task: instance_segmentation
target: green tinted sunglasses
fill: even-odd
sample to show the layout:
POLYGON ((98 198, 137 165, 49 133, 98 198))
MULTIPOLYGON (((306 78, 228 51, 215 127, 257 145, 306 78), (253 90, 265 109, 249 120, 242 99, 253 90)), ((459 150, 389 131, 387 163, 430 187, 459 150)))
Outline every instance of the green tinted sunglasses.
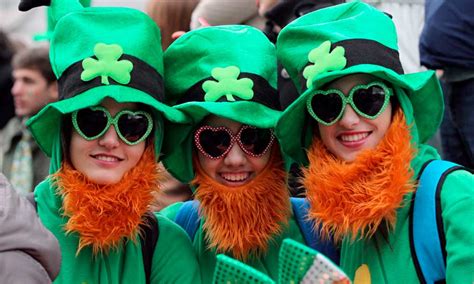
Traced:
POLYGON ((97 139, 106 133, 111 125, 113 125, 118 135, 123 142, 129 145, 135 145, 146 139, 151 132, 153 127, 153 123, 152 116, 148 113, 144 111, 121 110, 113 118, 107 109, 101 106, 95 106, 78 110, 72 113, 72 124, 79 135, 89 141, 97 139))
POLYGON ((320 123, 327 126, 331 125, 338 121, 343 116, 344 110, 348 103, 358 115, 370 119, 375 119, 385 110, 389 103, 392 93, 390 89, 387 85, 379 81, 375 81, 366 85, 356 85, 350 90, 347 98, 342 91, 336 89, 324 90, 319 90, 309 96, 306 103, 309 114, 320 123))

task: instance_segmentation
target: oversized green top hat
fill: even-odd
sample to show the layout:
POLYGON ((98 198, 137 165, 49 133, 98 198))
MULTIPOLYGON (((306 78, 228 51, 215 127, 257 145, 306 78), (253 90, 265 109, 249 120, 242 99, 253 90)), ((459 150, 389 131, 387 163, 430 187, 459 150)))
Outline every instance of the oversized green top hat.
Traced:
POLYGON ((261 31, 249 26, 230 25, 203 28, 189 32, 178 39, 165 51, 164 60, 166 77, 165 82, 167 97, 174 106, 192 119, 192 127, 181 126, 173 129, 169 132, 173 136, 172 143, 168 148, 174 148, 164 162, 169 171, 181 181, 188 182, 195 176, 192 168, 193 130, 207 115, 212 114, 260 128, 273 128, 280 114, 280 107, 276 87, 276 54, 274 46, 261 31))
POLYGON ((161 149, 163 126, 159 113, 166 118, 165 123, 180 123, 186 121, 186 117, 181 113, 164 104, 163 65, 160 32, 157 26, 146 14, 133 9, 114 7, 91 7, 85 8, 76 0, 53 0, 49 3, 49 0, 24 0, 20 5, 20 10, 27 10, 39 4, 51 5, 51 10, 55 26, 50 45, 50 59, 53 70, 58 79, 59 93, 59 101, 48 105, 28 121, 28 125, 41 149, 49 156, 58 151, 61 116, 79 109, 99 104, 104 98, 109 97, 118 102, 133 102, 145 104, 152 109, 157 117, 155 131, 155 149, 158 154, 161 149))
POLYGON ((309 120, 305 109, 307 97, 323 85, 342 76, 358 73, 368 73, 388 82, 394 87, 397 97, 409 123, 414 125, 412 133, 416 142, 424 142, 432 136, 438 127, 442 117, 443 107, 442 94, 439 83, 433 71, 408 74, 404 74, 399 58, 395 26, 390 16, 364 3, 356 1, 325 8, 302 16, 282 29, 277 40, 277 56, 287 70, 301 95, 285 110, 277 125, 276 133, 282 145, 283 151, 297 161, 306 162, 304 149, 308 147, 312 137, 310 127, 303 127, 314 123, 309 120))

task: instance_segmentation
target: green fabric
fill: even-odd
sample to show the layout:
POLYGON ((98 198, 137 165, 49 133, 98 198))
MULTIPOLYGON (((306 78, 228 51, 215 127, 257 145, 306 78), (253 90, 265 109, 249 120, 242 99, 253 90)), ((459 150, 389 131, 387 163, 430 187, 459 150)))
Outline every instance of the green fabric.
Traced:
MULTIPOLYGON (((134 9, 115 7, 89 7, 85 8, 76 0, 52 0, 51 7, 51 15, 55 27, 50 46, 50 57, 52 69, 59 80, 66 80, 62 76, 65 71, 75 63, 82 63, 84 69, 81 75, 84 83, 98 75, 102 78, 102 85, 82 91, 71 98, 61 100, 48 105, 27 123, 30 128, 35 139, 46 154, 51 157, 55 135, 51 135, 52 132, 59 131, 62 115, 67 114, 79 109, 99 104, 107 96, 119 102, 133 102, 142 103, 149 106, 157 112, 156 120, 161 120, 161 115, 171 124, 187 122, 187 118, 182 114, 144 92, 126 85, 134 78, 129 78, 130 62, 119 57, 123 54, 136 57, 147 64, 159 74, 163 76, 163 63, 160 30, 152 20, 144 13, 134 9), (116 80, 118 84, 108 84, 111 79, 116 80), (97 60, 91 57, 97 54, 97 60), (104 65, 104 60, 109 63, 104 65)), ((163 136, 155 136, 157 146, 155 150, 158 158, 160 152, 163 136)), ((81 77, 75 76, 72 81, 81 83, 81 77)), ((164 89, 154 90, 164 96, 164 89)), ((63 94, 60 88, 60 97, 72 94, 63 94)))
MULTIPOLYGON (((270 241, 267 252, 260 257, 254 257, 244 262, 246 264, 267 275, 275 281, 278 281, 278 261, 280 248, 284 239, 289 238, 304 244, 304 239, 294 216, 292 215, 289 219, 288 225, 280 235, 274 237, 272 241, 270 241)), ((207 243, 205 240, 205 235, 202 228, 204 220, 201 218, 201 223, 197 231, 193 242, 193 246, 197 255, 199 264, 201 269, 202 283, 212 283, 212 281, 216 265, 216 260, 217 252, 207 248, 207 243)), ((182 205, 182 203, 178 203, 170 206, 161 211, 160 213, 173 220, 175 219, 177 213, 182 205)))
MULTIPOLYGON (((409 240, 409 213, 411 194, 405 198, 406 205, 398 210, 397 223, 394 231, 389 234, 387 240, 378 232, 374 237, 368 240, 362 240, 351 243, 348 239, 343 242, 341 254, 341 266, 350 278, 354 279, 356 270, 364 263, 368 266, 372 283, 419 283, 411 255, 409 240)), ((466 171, 457 171, 448 175, 441 192, 441 203, 444 228, 446 239, 447 260, 446 271, 446 283, 473 283, 474 279, 473 265, 474 261, 474 224, 469 216, 474 216, 474 176, 466 171)))
MULTIPOLYGON (((68 219, 61 215, 62 199, 55 192, 55 188, 50 186, 50 181, 48 178, 35 189, 35 196, 39 216, 42 222, 55 236, 58 240, 61 248, 62 257, 60 273, 54 283, 136 283, 145 283, 145 276, 140 242, 125 241, 123 246, 116 250, 111 251, 108 255, 93 256, 91 248, 86 246, 77 256, 76 252, 78 245, 78 235, 74 233, 66 235, 62 228, 68 219)), ((200 272, 193 250, 185 232, 175 224, 161 215, 157 215, 159 230, 159 236, 153 256, 151 275, 151 283, 200 283, 200 272)))
POLYGON ((191 31, 178 38, 164 53, 164 62, 166 73, 166 88, 168 101, 173 105, 182 97, 187 90, 201 80, 211 78, 213 70, 217 67, 223 68, 234 66, 243 72, 259 75, 268 81, 273 88, 277 87, 275 47, 265 36, 262 32, 255 28, 243 25, 230 25, 224 26, 207 27, 191 31))
POLYGON ((347 40, 358 39, 370 40, 398 52, 396 31, 393 22, 388 16, 369 5, 358 1, 348 3, 334 6, 309 13, 297 19, 282 29, 277 40, 277 55, 286 69, 301 94, 283 113, 276 126, 276 134, 281 143, 284 154, 288 155, 296 161, 305 164, 307 161, 304 149, 308 147, 311 140, 311 124, 315 124, 314 120, 308 116, 306 109, 306 101, 309 95, 328 82, 347 75, 358 73, 368 73, 390 83, 397 90, 396 94, 399 101, 409 100, 401 103, 404 113, 410 112, 414 120, 413 135, 415 143, 424 143, 435 133, 441 121, 444 106, 440 84, 434 72, 430 71, 401 75, 391 69, 375 64, 361 64, 341 68, 343 61, 339 47, 331 51, 328 47, 328 41, 333 44, 347 40), (301 79, 305 77, 309 79, 302 84, 301 79), (306 85, 311 87, 306 89, 306 85))
POLYGON ((277 77, 277 71, 275 47, 260 30, 249 26, 239 25, 230 25, 204 28, 191 31, 178 38, 164 53, 165 77, 165 84, 168 103, 184 113, 192 120, 191 125, 178 125, 166 133, 169 137, 163 146, 163 150, 168 154, 164 158, 164 164, 171 174, 181 181, 187 183, 195 176, 192 166, 193 130, 207 115, 211 114, 260 128, 274 128, 281 112, 273 109, 253 100, 255 96, 256 82, 249 78, 237 78, 241 73, 248 73, 258 76, 267 82, 275 92, 275 97, 268 98, 276 102, 280 101, 276 93, 277 77), (201 89, 205 93, 204 101, 196 101, 182 102, 191 94, 187 91, 199 83, 203 83, 201 89))

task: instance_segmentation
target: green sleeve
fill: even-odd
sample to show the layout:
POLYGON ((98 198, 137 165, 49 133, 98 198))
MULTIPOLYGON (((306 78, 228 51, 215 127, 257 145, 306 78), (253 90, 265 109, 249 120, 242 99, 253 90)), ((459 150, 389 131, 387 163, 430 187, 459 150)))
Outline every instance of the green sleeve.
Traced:
POLYGON ((446 240, 447 261, 446 266, 446 283, 474 283, 474 185, 474 176, 470 173, 466 171, 456 171, 448 175, 443 185, 441 192, 441 198, 442 216, 446 240))
POLYGON ((190 240, 184 231, 177 225, 164 216, 157 214, 157 218, 159 226, 159 236, 153 258, 153 263, 151 279, 151 283, 190 283, 197 284, 201 283, 201 279, 199 267, 195 253, 190 240))
POLYGON ((175 220, 177 214, 179 210, 183 204, 183 202, 177 202, 175 203, 170 205, 160 211, 159 210, 159 214, 164 216, 171 220, 175 220))

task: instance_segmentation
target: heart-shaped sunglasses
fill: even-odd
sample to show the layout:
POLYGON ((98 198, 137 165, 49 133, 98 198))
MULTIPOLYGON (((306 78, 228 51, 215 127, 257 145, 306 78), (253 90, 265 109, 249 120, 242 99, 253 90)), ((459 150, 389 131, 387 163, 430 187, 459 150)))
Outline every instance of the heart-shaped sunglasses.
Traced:
POLYGON ((90 141, 98 138, 105 134, 111 125, 113 125, 118 135, 122 141, 129 145, 135 145, 146 139, 151 132, 153 127, 153 122, 152 117, 148 112, 142 111, 121 110, 113 117, 106 108, 99 106, 95 106, 78 110, 72 113, 72 123, 77 133, 86 140, 90 141))
POLYGON ((319 90, 309 96, 307 100, 307 109, 311 116, 320 123, 327 126, 331 125, 338 121, 343 115, 346 105, 349 104, 354 110, 358 114, 363 117, 370 119, 375 119, 385 110, 389 103, 392 92, 384 83, 376 81, 366 85, 357 85, 350 90, 347 98, 342 91, 336 89, 324 90, 325 91, 319 90))
POLYGON ((202 154, 210 159, 220 159, 228 153, 236 141, 244 153, 253 157, 262 157, 271 147, 275 138, 272 129, 266 129, 258 128, 251 126, 243 125, 235 136, 229 128, 223 126, 217 127, 208 126, 206 125, 197 129, 194 136, 195 145, 202 154))

